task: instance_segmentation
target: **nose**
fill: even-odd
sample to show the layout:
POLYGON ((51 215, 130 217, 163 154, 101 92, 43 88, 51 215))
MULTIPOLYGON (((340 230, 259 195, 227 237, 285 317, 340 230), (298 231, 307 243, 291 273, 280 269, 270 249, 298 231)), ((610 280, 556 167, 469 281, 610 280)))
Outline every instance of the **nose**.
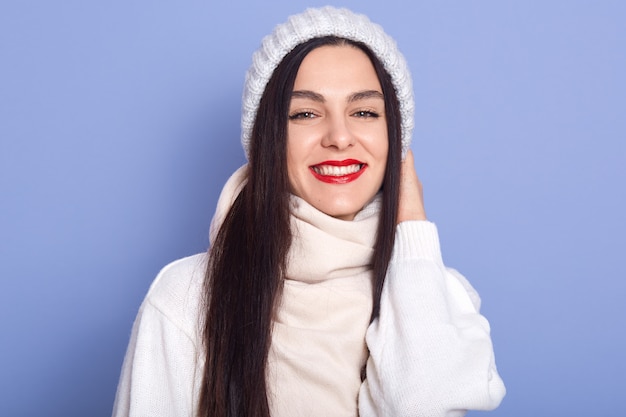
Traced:
POLYGON ((322 146, 327 147, 333 147, 339 150, 345 150, 355 144, 355 138, 348 125, 347 121, 342 117, 334 117, 330 119, 329 117, 327 130, 322 141, 322 146))

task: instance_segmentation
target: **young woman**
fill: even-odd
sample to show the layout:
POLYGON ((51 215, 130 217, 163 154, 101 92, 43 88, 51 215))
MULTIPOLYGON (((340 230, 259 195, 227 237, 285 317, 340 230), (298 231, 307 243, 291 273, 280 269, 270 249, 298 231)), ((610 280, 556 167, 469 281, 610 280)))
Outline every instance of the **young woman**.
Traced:
POLYGON ((409 148, 413 123, 413 103, 410 73, 393 40, 364 16, 328 7, 293 16, 264 40, 247 75, 243 98, 242 141, 249 163, 233 174, 222 191, 211 228, 211 247, 208 253, 182 259, 166 267, 154 281, 137 316, 123 368, 113 412, 114 416, 459 416, 469 409, 493 409, 506 393, 495 366, 488 321, 478 313, 480 300, 466 279, 442 263, 436 227, 426 219, 421 190, 409 148))

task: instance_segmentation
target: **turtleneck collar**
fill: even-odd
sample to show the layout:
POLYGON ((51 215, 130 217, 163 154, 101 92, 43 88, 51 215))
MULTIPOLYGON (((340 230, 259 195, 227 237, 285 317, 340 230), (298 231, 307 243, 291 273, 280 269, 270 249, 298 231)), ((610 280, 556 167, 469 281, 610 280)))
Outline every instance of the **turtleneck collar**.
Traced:
POLYGON ((363 272, 370 269, 378 222, 378 215, 380 208, 380 196, 376 196, 352 221, 341 220, 330 216, 318 210, 301 198, 291 195, 291 224, 293 237, 287 261, 287 279, 291 279, 306 282, 316 282, 348 276, 363 272))

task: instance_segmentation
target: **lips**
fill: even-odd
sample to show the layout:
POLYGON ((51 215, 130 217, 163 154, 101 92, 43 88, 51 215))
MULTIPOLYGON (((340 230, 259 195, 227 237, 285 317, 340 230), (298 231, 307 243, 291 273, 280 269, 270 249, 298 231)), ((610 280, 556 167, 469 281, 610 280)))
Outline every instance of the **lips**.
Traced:
POLYGON ((310 170, 314 176, 314 177, 323 182, 333 184, 345 184, 353 181, 360 177, 367 168, 368 165, 360 161, 352 159, 348 159, 340 161, 325 161, 319 164, 310 167, 310 170))

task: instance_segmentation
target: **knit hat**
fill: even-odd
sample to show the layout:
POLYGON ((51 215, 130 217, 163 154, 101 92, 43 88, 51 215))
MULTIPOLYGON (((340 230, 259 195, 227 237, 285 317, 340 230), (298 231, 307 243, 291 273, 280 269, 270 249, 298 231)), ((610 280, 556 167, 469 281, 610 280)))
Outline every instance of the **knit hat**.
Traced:
POLYGON ((412 138, 414 105, 411 75, 403 55, 399 51, 395 41, 385 33, 380 25, 373 23, 364 15, 354 13, 349 10, 327 6, 319 9, 308 9, 301 14, 290 16, 286 22, 275 27, 272 33, 264 38, 260 48, 253 54, 252 64, 247 73, 243 92, 241 125, 242 129, 241 141, 247 157, 249 157, 249 145, 258 107, 265 88, 274 71, 286 55, 298 45, 311 39, 326 36, 335 36, 363 43, 368 46, 381 62, 391 77, 399 102, 401 118, 402 142, 402 157, 406 154, 412 138))

